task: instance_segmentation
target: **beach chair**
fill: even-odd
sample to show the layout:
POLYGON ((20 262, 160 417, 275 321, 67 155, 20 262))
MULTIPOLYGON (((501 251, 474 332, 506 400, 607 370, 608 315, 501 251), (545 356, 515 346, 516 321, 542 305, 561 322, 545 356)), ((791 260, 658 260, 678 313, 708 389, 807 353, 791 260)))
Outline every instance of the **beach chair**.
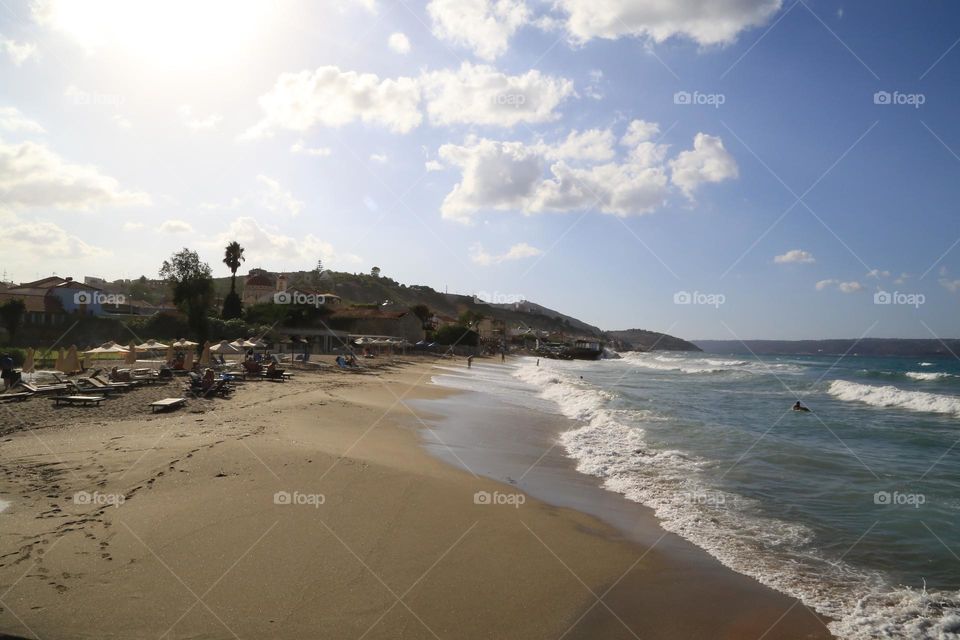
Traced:
POLYGON ((13 393, 8 393, 0 394, 0 403, 21 402, 33 396, 35 394, 30 392, 17 392, 13 393))
POLYGON ((151 411, 153 414, 158 410, 170 410, 177 408, 186 404, 187 399, 183 397, 178 398, 174 397, 172 398, 166 398, 150 403, 151 411))
POLYGON ((94 386, 101 388, 110 388, 118 390, 130 390, 135 386, 131 383, 123 382, 111 382, 107 380, 104 380, 96 374, 80 380, 87 380, 94 386))
POLYGON ((56 407, 63 403, 71 405, 92 406, 90 405, 97 406, 106 398, 104 396, 92 395, 69 395, 65 396, 52 396, 51 398, 54 402, 56 407))
POLYGON ((48 385, 37 386, 21 380, 17 383, 16 387, 21 387, 33 394, 41 394, 63 392, 67 391, 70 387, 66 384, 48 385))

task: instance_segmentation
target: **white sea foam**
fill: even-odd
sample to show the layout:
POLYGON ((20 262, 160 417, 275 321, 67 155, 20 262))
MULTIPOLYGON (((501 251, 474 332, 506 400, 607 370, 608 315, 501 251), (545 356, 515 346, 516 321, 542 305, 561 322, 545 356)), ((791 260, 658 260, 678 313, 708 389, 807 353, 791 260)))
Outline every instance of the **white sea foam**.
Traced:
POLYGON ((580 472, 602 478, 604 488, 653 508, 663 527, 695 543, 729 567, 797 598, 835 620, 829 627, 836 636, 849 640, 885 638, 935 639, 960 638, 960 593, 931 593, 887 587, 880 576, 822 556, 812 544, 812 532, 803 525, 760 516, 755 502, 742 496, 717 490, 707 485, 698 471, 704 463, 679 451, 654 449, 646 442, 643 424, 669 418, 651 411, 610 409, 611 394, 548 367, 522 365, 514 375, 535 387, 566 416, 581 421, 583 426, 560 435, 560 441, 580 472))
POLYGON ((912 379, 923 381, 930 381, 947 378, 958 377, 953 374, 942 372, 906 372, 905 375, 912 379))
POLYGON ((771 373, 778 375, 784 373, 800 373, 804 367, 793 364, 764 362, 673 354, 675 355, 656 354, 649 352, 628 352, 623 354, 624 363, 633 366, 638 366, 653 370, 666 371, 673 371, 686 374, 741 374, 745 375, 771 373))
POLYGON ((840 380, 835 380, 830 383, 829 393, 835 397, 845 401, 854 401, 880 407, 891 407, 923 412, 929 412, 955 415, 960 416, 960 398, 926 392, 902 390, 896 387, 887 385, 883 386, 866 385, 840 380))

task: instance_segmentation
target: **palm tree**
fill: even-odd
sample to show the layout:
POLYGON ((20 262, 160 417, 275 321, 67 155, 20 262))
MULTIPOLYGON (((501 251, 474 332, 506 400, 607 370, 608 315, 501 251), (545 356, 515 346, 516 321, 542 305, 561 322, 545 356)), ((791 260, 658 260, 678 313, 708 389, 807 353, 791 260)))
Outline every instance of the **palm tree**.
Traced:
POLYGON ((243 255, 244 250, 237 241, 233 241, 225 247, 225 255, 223 262, 231 271, 231 293, 235 293, 235 285, 236 273, 242 262, 246 261, 243 255))
POLYGON ((222 312, 222 317, 225 319, 239 318, 242 313, 242 304, 235 290, 236 273, 240 266, 241 262, 246 261, 243 255, 244 251, 237 241, 233 241, 225 247, 225 252, 223 262, 231 271, 231 285, 230 292, 224 301, 222 312))

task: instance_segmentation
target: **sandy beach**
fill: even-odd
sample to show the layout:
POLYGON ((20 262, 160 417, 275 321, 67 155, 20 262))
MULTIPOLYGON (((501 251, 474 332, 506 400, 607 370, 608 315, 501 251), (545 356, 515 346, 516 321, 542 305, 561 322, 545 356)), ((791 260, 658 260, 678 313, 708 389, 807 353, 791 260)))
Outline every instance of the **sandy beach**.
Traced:
MULTIPOLYGON (((451 398, 455 392, 430 384, 434 361, 417 359, 360 375, 336 372, 300 373, 288 383, 247 383, 230 399, 195 401, 173 413, 150 415, 145 403, 171 390, 147 389, 106 401, 102 408, 74 408, 51 412, 43 398, 4 407, 0 499, 11 503, 0 517, 0 634, 45 638, 829 638, 821 621, 797 602, 709 561, 696 550, 646 543, 590 515, 538 501, 514 488, 445 464, 422 448, 421 435, 431 425, 430 399, 451 398)), ((639 527, 654 535, 658 529, 651 515, 634 511, 639 527)))

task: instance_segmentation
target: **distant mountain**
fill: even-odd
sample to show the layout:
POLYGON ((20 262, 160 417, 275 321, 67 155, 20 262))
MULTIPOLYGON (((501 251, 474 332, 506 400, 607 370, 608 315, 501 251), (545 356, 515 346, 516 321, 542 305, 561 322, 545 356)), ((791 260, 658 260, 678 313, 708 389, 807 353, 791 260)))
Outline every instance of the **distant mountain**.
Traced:
POLYGON ((648 351, 657 350, 692 351, 702 351, 697 345, 687 341, 667 334, 639 329, 631 329, 627 330, 608 331, 604 334, 615 341, 620 343, 618 350, 648 351))
POLYGON ((902 356, 921 357, 950 356, 960 353, 960 339, 909 339, 869 338, 860 340, 850 339, 808 340, 789 341, 781 340, 695 340, 696 344, 705 351, 713 353, 772 355, 831 355, 840 356, 844 354, 867 356, 902 356))

